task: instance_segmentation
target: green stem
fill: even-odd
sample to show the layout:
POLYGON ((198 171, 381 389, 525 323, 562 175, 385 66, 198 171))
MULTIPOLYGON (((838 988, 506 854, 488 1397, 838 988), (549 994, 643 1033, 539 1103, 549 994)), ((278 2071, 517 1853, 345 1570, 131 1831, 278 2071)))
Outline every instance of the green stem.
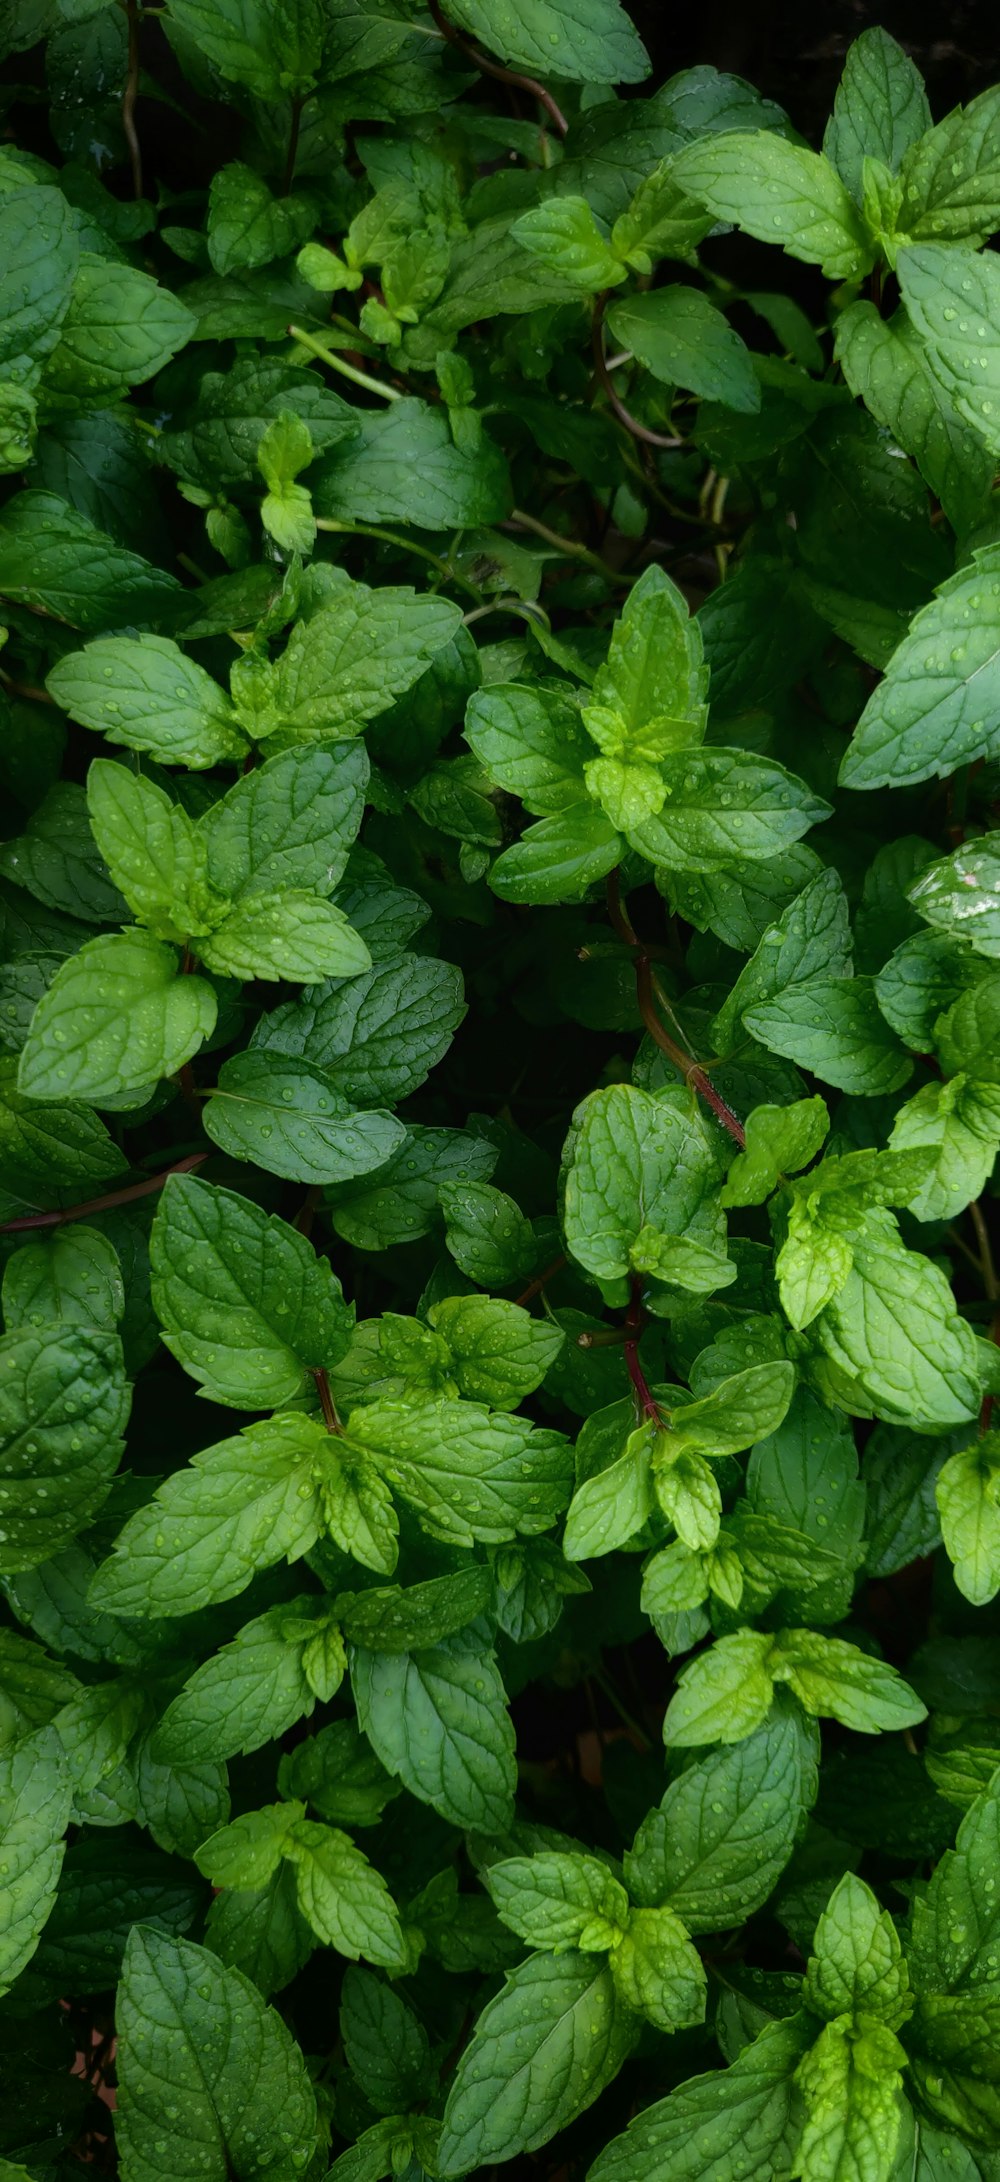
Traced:
POLYGON ((442 578, 462 589, 478 601, 482 595, 478 589, 461 576, 443 559, 428 548, 382 527, 351 523, 330 518, 316 518, 317 530, 338 534, 362 536, 376 539, 396 547, 400 550, 419 556, 437 569, 442 578))
POLYGON ((304 330, 293 324, 286 328, 289 336, 333 369, 360 387, 387 401, 394 402, 402 398, 399 391, 386 385, 354 367, 304 330))
POLYGON ((577 559, 593 568, 608 580, 615 580, 616 572, 610 569, 601 557, 581 542, 564 536, 525 511, 515 508, 505 528, 517 527, 530 531, 554 547, 563 555, 577 559))

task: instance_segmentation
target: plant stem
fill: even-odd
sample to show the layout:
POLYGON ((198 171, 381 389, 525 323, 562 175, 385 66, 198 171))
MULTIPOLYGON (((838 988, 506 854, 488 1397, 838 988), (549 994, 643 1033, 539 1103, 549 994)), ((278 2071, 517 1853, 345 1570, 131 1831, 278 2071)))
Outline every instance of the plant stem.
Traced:
POLYGON ((294 179, 298 149, 302 114, 306 101, 305 97, 299 96, 292 99, 288 147, 281 194, 286 197, 290 194, 294 179))
POLYGON ((567 1260, 565 1254, 560 1254, 537 1276, 529 1284, 514 1300, 519 1306, 524 1306, 545 1288, 548 1283, 566 1264, 567 1260))
POLYGON ((401 551, 417 555, 436 568, 442 577, 463 590, 479 602, 482 595, 478 589, 455 571, 447 562, 428 548, 381 527, 353 523, 330 518, 316 518, 317 530, 338 534, 370 537, 394 546, 401 551))
POLYGON ((593 1681, 605 1696, 625 1726, 636 1739, 644 1751, 648 1751, 653 1747, 648 1735, 623 1702, 610 1678, 602 1668, 593 1668, 591 1672, 593 1681))
POLYGON ((552 95, 537 79, 509 69, 490 59, 473 43, 460 34, 444 15, 437 0, 430 0, 430 12, 442 36, 468 58, 484 73, 500 81, 513 86, 536 98, 543 105, 559 135, 564 138, 568 132, 568 123, 552 95))
POLYGON ((632 436, 647 445, 663 449, 677 449, 685 444, 683 437, 662 434, 642 424, 623 404, 614 387, 606 358, 604 346, 603 319, 609 291, 605 291, 596 298, 592 330, 593 351, 596 373, 606 397, 615 415, 632 436))
POLYGON ((642 1302, 642 1283, 640 1277, 634 1274, 631 1278, 631 1291, 629 1309, 624 1324, 625 1337, 624 1352, 626 1365, 640 1415, 660 1429, 665 1429, 663 1418, 653 1397, 638 1357, 638 1346, 645 1323, 646 1316, 642 1302))
POLYGON ((989 1233, 980 1202, 978 1200, 969 1204, 968 1211, 974 1227, 979 1248, 979 1261, 987 1300, 995 1304, 1000 1298, 1000 1288, 994 1264, 989 1233))
POLYGON ((653 966, 649 955, 644 952, 622 902, 617 866, 607 880, 607 902, 609 918, 619 937, 633 951, 638 1006, 646 1029, 658 1047, 669 1058, 688 1084, 704 1101, 733 1138, 740 1150, 745 1149, 745 1133, 742 1123, 712 1083, 704 1068, 683 1050, 670 1036, 661 1022, 655 1003, 653 966))
POLYGON ((128 31, 128 56, 126 81, 121 104, 122 127, 128 148, 131 168, 134 199, 142 199, 143 189, 142 157, 135 121, 135 110, 138 96, 140 75, 139 30, 137 0, 126 0, 126 12, 128 31))
POLYGON ((342 1433, 342 1426, 332 1396, 326 1370, 322 1367, 313 1367, 312 1373, 317 1389, 324 1421, 329 1432, 338 1434, 342 1433))
POLYGON ((210 1156, 208 1150, 189 1155, 158 1175, 59 1211, 44 1212, 20 1217, 0 1223, 0 1232, 17 1232, 62 1225, 85 1217, 90 1214, 140 1199, 161 1189, 172 1174, 190 1172, 197 1168, 210 1156))
POLYGON ((515 508, 504 528, 518 527, 533 533, 551 545, 568 558, 575 558, 593 568, 607 578, 614 580, 616 572, 610 569, 601 557, 581 542, 564 536, 525 511, 515 508))
POLYGON ((353 366, 303 329, 291 323, 287 329, 289 336, 337 372, 355 384, 387 401, 394 402, 402 398, 399 391, 377 380, 353 366))

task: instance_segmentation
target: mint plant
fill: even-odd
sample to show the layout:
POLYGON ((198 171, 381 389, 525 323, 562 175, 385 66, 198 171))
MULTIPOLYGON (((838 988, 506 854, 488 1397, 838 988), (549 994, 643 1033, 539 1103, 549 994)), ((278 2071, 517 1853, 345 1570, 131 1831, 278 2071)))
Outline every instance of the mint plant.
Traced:
POLYGON ((620 0, 165 0, 6 0, 0 37, 11 72, 0 166, 0 911, 0 2002, 0 2182, 67 2182, 86 2169, 134 2182, 454 2182, 523 2160, 551 2182, 1000 2182, 1000 1287, 991 1233, 1000 1121, 1000 260, 1000 90, 935 119, 914 60, 877 27, 851 45, 820 150, 772 100, 708 65, 661 83, 620 0))

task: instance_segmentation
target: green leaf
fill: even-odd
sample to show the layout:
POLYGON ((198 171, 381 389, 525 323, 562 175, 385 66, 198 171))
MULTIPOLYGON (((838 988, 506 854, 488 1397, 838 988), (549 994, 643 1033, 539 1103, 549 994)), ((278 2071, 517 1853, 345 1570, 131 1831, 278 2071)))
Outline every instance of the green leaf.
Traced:
POLYGON ((210 878, 217 891, 234 901, 253 899, 293 885, 326 896, 343 878, 349 854, 362 820, 369 767, 362 743, 346 742, 330 748, 295 748, 272 758, 244 776, 204 814, 198 830, 205 838, 210 878))
POLYGON ((873 416, 916 461, 930 489, 937 495, 957 532, 966 532, 982 514, 992 482, 993 464, 983 438, 959 413, 929 367, 921 341, 903 310, 884 321, 871 302, 857 301, 842 314, 837 325, 836 352, 851 391, 863 399, 873 416))
POLYGON ((219 168, 212 177, 208 202, 207 247, 213 269, 220 274, 256 267, 294 252, 313 232, 317 208, 309 197, 288 194, 275 198, 262 178, 240 161, 219 168))
POLYGON ((254 1049, 300 1056, 323 1071, 335 1088, 355 1106, 380 1108, 411 1095, 446 1051, 466 1011, 461 973, 453 964, 394 951, 383 961, 376 961, 372 969, 352 979, 347 989, 319 990, 307 1000, 278 1009, 258 1023, 253 1040, 254 1049))
POLYGON ((191 338, 196 320, 183 302, 143 272, 82 251, 68 307, 62 321, 58 341, 45 363, 43 381, 46 397, 56 408, 76 410, 117 400, 129 387, 151 378, 191 338))
POLYGON ((808 1165, 821 1149, 829 1129, 829 1115, 824 1101, 817 1096, 782 1106, 763 1105, 750 1110, 745 1123, 745 1150, 737 1155, 729 1169, 720 1197, 724 1206, 764 1203, 785 1173, 793 1173, 808 1165))
POLYGON ((640 82, 649 72, 649 61, 638 34, 618 0, 555 0, 503 0, 487 5, 485 0, 452 0, 451 17, 465 30, 516 68, 525 68, 574 82, 604 84, 640 82))
POLYGON ((22 1244, 5 1269, 2 1292, 3 1312, 8 1331, 23 1325, 41 1327, 56 1324, 76 1324, 113 1332, 124 1312, 125 1296, 121 1265, 113 1246, 104 1234, 79 1222, 61 1232, 22 1244))
POLYGON ((324 1073, 301 1060, 251 1050, 226 1061, 202 1113, 205 1131, 222 1150, 271 1172, 309 1185, 340 1184, 384 1166, 407 1140, 404 1127, 386 1112, 354 1113, 346 1099, 332 1089, 324 1073))
POLYGON ((339 2020, 349 2068, 377 2113, 399 2113, 421 2102, 431 2070, 429 2042, 424 2027, 394 1988, 362 1969, 349 1969, 343 1981, 339 2020))
POLYGON ((647 569, 631 591, 613 633, 606 662, 598 670, 583 714, 584 726, 605 757, 638 763, 657 763, 672 752, 700 743, 705 733, 708 674, 704 666, 700 626, 690 616, 684 596, 665 572, 654 565, 647 569))
POLYGON ((439 1189, 439 1202, 444 1216, 447 1247, 462 1271, 483 1286, 502 1287, 529 1274, 536 1263, 537 1247, 531 1225, 511 1198, 483 1183, 448 1183, 439 1189))
POLYGON ((709 749, 668 756, 660 767, 667 800, 657 815, 629 828, 630 844, 652 863, 672 870, 720 871, 741 861, 771 858, 799 838, 813 825, 830 816, 830 806, 794 775, 775 764, 734 750, 709 749))
POLYGON ((929 368, 954 407, 994 453, 1000 448, 1000 270, 994 267, 991 255, 985 256, 971 248, 927 242, 901 251, 896 267, 907 312, 923 344, 929 368))
POLYGON ((406 1968, 407 1951, 395 1906, 384 1880, 345 1833, 315 1821, 299 1818, 283 1844, 283 1853, 295 1866, 299 1909, 321 1942, 355 1961, 360 1955, 391 1970, 406 1968))
POLYGON ((162 1076, 173 1075, 192 1057, 215 1027, 217 1006, 214 990, 198 976, 179 977, 177 952, 145 932, 131 930, 90 940, 61 967, 35 1009, 20 1062, 18 1087, 32 1099, 69 1098, 112 1101, 129 1091, 145 1091, 162 1076))
POLYGON ((992 1172, 1000 1142, 1000 1091, 996 1085, 970 1081, 961 1072, 949 1081, 927 1084, 900 1108, 893 1126, 890 1145, 903 1150, 921 1149, 934 1153, 933 1164, 921 1187, 909 1198, 909 1207, 920 1220, 954 1219, 983 1191, 992 1172))
POLYGON ((721 137, 709 137, 681 152, 674 164, 674 178, 685 194, 706 205, 720 218, 730 220, 759 239, 778 244, 795 257, 819 264, 829 279, 855 279, 866 271, 872 256, 857 210, 833 166, 826 159, 765 129, 754 133, 734 132, 721 137))
POLYGON ((270 2182, 295 2182, 316 2149, 318 2129, 314 2094, 300 2053, 280 2017, 266 2007, 257 1990, 239 1970, 225 1967, 210 1951, 139 1924, 128 1939, 119 1991, 117 2137, 125 2182, 139 2182, 162 2157, 155 2147, 165 2139, 174 2143, 173 2157, 197 2165, 206 2182, 224 2182, 235 2173, 245 2182, 267 2175, 270 2182))
POLYGON ((357 1645, 386 1652, 407 1652, 432 1647, 471 1624, 491 1603, 493 1584, 489 1568, 482 1563, 406 1587, 375 1587, 362 1592, 337 1594, 336 1612, 348 1638, 357 1645))
POLYGON ((841 769, 841 781, 854 789, 901 784, 952 773, 959 766, 993 751, 1000 684, 996 662, 1000 629, 1000 556, 989 551, 942 586, 936 598, 919 613, 889 663, 885 677, 869 699, 841 769))
POLYGON ((317 454, 355 438, 359 429, 355 412, 312 371, 259 353, 237 359, 226 373, 206 373, 199 382, 197 406, 184 413, 182 426, 162 431, 157 452, 184 477, 196 483, 244 484, 255 477, 260 442, 271 421, 288 411, 305 421, 317 454))
POLYGON ((26 887, 42 903, 94 923, 120 921, 125 904, 95 846, 83 791, 70 783, 58 783, 50 790, 33 814, 24 833, 0 849, 0 869, 16 884, 26 887))
POLYGON ((1000 141, 997 126, 998 100, 995 86, 971 101, 965 109, 957 107, 917 141, 903 161, 901 175, 905 190, 900 216, 900 231, 917 236, 984 243, 992 233, 1000 192, 1000 141))
MULTIPOLYGON (((461 622, 460 609, 447 599, 386 587, 373 591, 363 584, 339 584, 332 602, 306 622, 297 622, 279 666, 273 703, 273 724, 269 729, 297 739, 358 735, 364 722, 387 710, 398 696, 416 682, 437 653, 453 639, 461 622)), ((317 486, 317 508, 322 512, 320 491, 317 486)))
POLYGON ((72 212, 60 189, 28 186, 13 191, 0 202, 0 311, 4 328, 0 337, 0 364, 46 355, 56 345, 69 303, 78 261, 77 227, 72 212))
POLYGON ((600 230, 587 199, 568 195, 551 198, 532 208, 515 221, 511 231, 516 240, 544 267, 553 269, 564 280, 588 295, 615 286, 627 277, 627 270, 600 230))
POLYGON ((25 1097, 17 1088, 17 1061, 0 1057, 0 1147, 6 1184, 30 1188, 77 1187, 106 1180, 122 1172, 126 1162, 98 1116, 84 1106, 43 1101, 25 1097))
POLYGON ((931 115, 923 81, 914 63, 886 30, 876 27, 864 31, 850 46, 824 139, 824 151, 858 204, 862 196, 862 165, 866 155, 878 158, 895 174, 905 153, 931 128, 931 115))
POLYGON ((50 672, 46 685, 54 698, 80 725, 106 736, 107 740, 169 763, 200 770, 242 758, 248 746, 229 701, 205 670, 189 659, 171 639, 147 635, 136 638, 103 638, 65 655, 50 672))
POLYGON ((480 1405, 452 1399, 424 1400, 418 1407, 386 1398, 354 1410, 347 1425, 348 1440, 371 1455, 382 1472, 418 1512, 427 1531, 453 1544, 501 1543, 517 1534, 534 1535, 551 1527, 567 1503, 572 1466, 571 1447, 559 1432, 533 1426, 526 1418, 490 1413, 480 1405))
POLYGON ((490 869, 489 884, 503 900, 519 905, 579 901, 620 862, 623 840, 603 811, 582 800, 529 827, 519 841, 500 855, 490 869))
POLYGON ((580 1264, 599 1281, 608 1302, 619 1303, 628 1298, 623 1286, 631 1269, 630 1248, 646 1225, 668 1235, 690 1234, 708 1246, 721 1240, 722 1224, 711 1197, 715 1173, 714 1156, 701 1121, 683 1104, 623 1085, 592 1093, 577 1110, 565 1187, 564 1224, 567 1247, 580 1264))
POLYGON ((7 1992, 33 1956, 55 1898, 72 1806, 72 1781, 57 1737, 45 1728, 0 1757, 0 1848, 5 1866, 4 1902, 0 1922, 0 1990, 7 1992))
POLYGON ((167 1708, 154 1733, 152 1749, 156 1761, 168 1765, 188 1765, 245 1754, 282 1737, 297 1720, 311 1715, 317 1698, 306 1672, 305 1657, 314 1632, 313 1600, 305 1598, 274 1609, 244 1626, 234 1640, 199 1667, 167 1708))
POLYGON ((912 1073, 913 1063, 881 1014, 870 977, 814 977, 744 1011, 746 1028, 765 1046, 817 1074, 821 1079, 857 1096, 872 1097, 898 1090, 912 1073))
POLYGON ((959 1591, 975 1605, 986 1605, 1000 1589, 1000 1463, 996 1460, 1000 1449, 996 1433, 987 1433, 972 1446, 949 1457, 939 1474, 935 1490, 945 1547, 952 1562, 959 1591))
POLYGON ((797 1735, 792 1721, 774 1718, 734 1748, 726 1748, 690 1766, 671 1784, 661 1802, 642 1822, 625 1860, 625 1876, 633 1898, 648 1907, 668 1904, 691 1932, 718 1931, 737 1924, 765 1904, 793 1851, 803 1802, 797 1735))
POLYGON ((775 1680, 787 1682, 807 1711, 817 1716, 829 1716, 860 1733, 875 1733, 915 1725, 926 1716, 926 1708, 896 1670, 841 1639, 830 1638, 808 1629, 784 1630, 774 1639, 768 1668, 775 1680))
POLYGON ((323 1526, 320 1490, 326 1435, 310 1418, 288 1414, 246 1427, 242 1433, 196 1454, 189 1467, 175 1471, 160 1487, 152 1500, 130 1517, 115 1544, 115 1556, 102 1566, 91 1587, 92 1603, 115 1614, 137 1617, 184 1614, 239 1594, 257 1571, 283 1558, 295 1560, 312 1548, 323 1526))
POLYGON ((986 1787, 963 1817, 955 1848, 942 1855, 927 1887, 914 1902, 909 1958, 915 1986, 920 1991, 967 1991, 992 1981, 998 1929, 998 1908, 994 1901, 996 1890, 985 1883, 995 1872, 1000 1811, 1000 1778, 995 1771, 986 1787))
POLYGON ((707 1395, 671 1410, 668 1433, 654 1444, 654 1466, 683 1446, 699 1449, 718 1456, 734 1454, 777 1431, 787 1412, 795 1384, 794 1366, 783 1360, 755 1366, 722 1379, 707 1395))
MULTIPOLYGON (((446 411, 406 397, 383 412, 359 412, 360 438, 342 456, 332 455, 313 470, 313 503, 319 516, 349 523, 408 523, 426 531, 500 522, 511 512, 512 496, 506 460, 485 431, 472 451, 458 448, 451 437, 446 411)), ((482 315, 478 302, 472 316, 482 315)), ((450 300, 446 289, 441 308, 450 300)), ((459 324, 467 322, 460 308, 459 324)))
POLYGON ((907 2056, 892 2032, 880 2025, 868 2026, 854 2038, 838 2024, 829 2023, 798 2067, 795 2078, 807 2108, 798 2154, 801 2171, 816 2182, 837 2182, 850 2174, 885 2182, 891 2173, 902 2122, 903 2107, 901 2070, 907 2056))
POLYGON ((87 801, 93 835, 114 879, 135 914, 161 938, 183 943, 190 934, 209 932, 228 906, 214 897, 207 880, 207 863, 203 839, 184 809, 151 782, 133 774, 126 765, 99 758, 88 768, 87 801))
POLYGON ((501 683, 474 692, 468 701, 463 734, 494 784, 519 797, 525 808, 536 815, 554 815, 581 802, 585 795, 583 769, 592 752, 577 709, 562 693, 542 687, 501 683))
POLYGON ((331 978, 354 977, 372 966, 368 948, 335 904, 305 892, 288 888, 270 893, 254 893, 222 919, 198 944, 199 953, 209 970, 246 981, 255 978, 306 983, 331 978))
POLYGON ((480 2014, 472 2041, 461 2056, 448 2098, 438 2156, 438 2171, 443 2177, 463 2175, 481 2164, 538 2148, 584 2111, 618 2072, 635 2038, 635 2016, 618 1998, 610 1968, 599 1959, 571 1952, 561 1956, 534 1954, 507 1977, 503 1990, 480 2014))
POLYGON ((612 229, 612 249, 638 273, 649 274, 658 258, 674 257, 693 262, 696 247, 712 227, 712 215, 699 209, 682 191, 673 178, 672 159, 664 159, 638 185, 626 210, 620 214, 612 229))
POLYGON ((174 610, 182 594, 177 579, 120 545, 54 493, 35 490, 19 494, 4 507, 0 521, 0 596, 40 613, 54 614, 75 629, 88 630, 119 626, 124 612, 137 621, 157 621, 174 610))
POLYGON ((151 1237, 153 1299, 167 1346, 211 1398, 237 1408, 274 1408, 305 1391, 313 1368, 334 1366, 346 1348, 352 1320, 329 1264, 317 1258, 307 1240, 290 1226, 239 1196, 189 1176, 172 1175, 163 1190, 151 1237))
POLYGON ((668 1747, 689 1747, 712 1742, 739 1743, 763 1725, 771 1709, 773 1685, 769 1661, 772 1640, 765 1634, 748 1630, 721 1638, 682 1669, 664 1720, 663 1734, 668 1747))
POLYGON ((653 1514, 656 1504, 650 1455, 651 1435, 648 1427, 641 1427, 629 1439, 624 1453, 599 1473, 583 1480, 575 1492, 567 1517, 563 1543, 563 1553, 570 1562, 597 1557, 628 1543, 653 1514))
POLYGON ((498 1298, 472 1296, 448 1298, 430 1308, 429 1322, 448 1344, 458 1390, 469 1401, 487 1403, 493 1409, 512 1410, 539 1386, 564 1344, 565 1336, 559 1325, 533 1319, 525 1308, 498 1298))
POLYGON ((798 894, 775 922, 768 924, 723 1007, 718 1011, 711 1029, 716 1052, 727 1053, 740 1043, 740 1029, 748 1009, 772 1001, 794 986, 814 978, 846 978, 852 973, 852 951, 847 902, 837 873, 824 869, 798 894))
POLYGON ((757 2170, 762 2176, 789 2164, 795 2136, 793 2121, 793 2073, 809 2034, 805 2017, 768 2023, 757 2038, 745 2046, 729 2069, 712 2071, 680 2085, 665 2098, 639 2113, 623 2134, 611 2140, 590 2170, 591 2182, 654 2182, 655 2177, 669 2174, 671 2182, 735 2182, 741 2173, 757 2170))
POLYGON ((459 1635, 426 1650, 399 1654, 355 1649, 352 1653, 352 1680, 359 1721, 382 1764, 414 1794, 454 1826, 484 1832, 503 1832, 511 1822, 516 1779, 514 1728, 506 1708, 506 1693, 492 1652, 459 1635))
POLYGON ((721 312, 702 291, 677 284, 653 293, 631 295, 613 304, 606 313, 609 327, 616 340, 633 354, 659 380, 741 413, 757 413, 762 398, 748 349, 721 312))
POLYGON ((930 1432, 953 1429, 975 1415, 980 1400, 980 1369, 972 1329, 956 1312, 949 1283, 936 1264, 902 1247, 892 1227, 875 1227, 874 1215, 855 1245, 853 1267, 838 1294, 821 1310, 812 1334, 824 1359, 839 1387, 852 1387, 852 1399, 877 1416, 930 1432))
POLYGON ((503 1922, 531 1946, 561 1953, 575 1946, 592 1953, 609 1951, 623 1934, 630 1918, 628 1894, 607 1865, 588 1855, 542 1852, 533 1856, 505 1858, 487 1868, 484 1881, 503 1922))
POLYGON ((834 1890, 816 1928, 813 1954, 808 1964, 804 1996, 811 2010, 829 2023, 842 2016, 875 2016, 896 2030, 909 2012, 908 1976, 896 1927, 869 1887, 853 1873, 846 1873, 834 1890))
POLYGON ((0 1489, 0 1566, 7 1574, 37 1566, 65 1547, 105 1500, 121 1456, 131 1393, 124 1379, 120 1346, 114 1334, 78 1325, 22 1327, 0 1340, 0 1440, 4 1456, 0 1489))
POLYGON ((960 847, 952 856, 933 864, 912 886, 908 895, 922 917, 938 930, 968 942, 975 953, 992 958, 1000 955, 1000 859, 994 846, 997 837, 989 834, 960 847))
POLYGON ((687 2028, 704 2020, 707 1994, 706 1971, 679 1918, 669 1908, 637 1909, 631 1916, 627 1932, 612 1951, 610 1966, 619 1998, 665 2033, 687 2028))

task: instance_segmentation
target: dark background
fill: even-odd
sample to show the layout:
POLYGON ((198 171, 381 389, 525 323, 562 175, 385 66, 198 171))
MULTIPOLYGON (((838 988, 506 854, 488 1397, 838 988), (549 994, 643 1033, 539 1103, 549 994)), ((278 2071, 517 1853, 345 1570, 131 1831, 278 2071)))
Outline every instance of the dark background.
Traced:
POLYGON ((831 105, 848 44, 866 28, 881 23, 911 54, 925 78, 935 119, 1000 79, 1000 7, 985 0, 885 0, 871 6, 866 0, 699 0, 683 8, 663 0, 624 0, 653 59, 653 82, 657 84, 681 69, 704 61, 742 76, 783 105, 802 134, 817 145, 831 105))

